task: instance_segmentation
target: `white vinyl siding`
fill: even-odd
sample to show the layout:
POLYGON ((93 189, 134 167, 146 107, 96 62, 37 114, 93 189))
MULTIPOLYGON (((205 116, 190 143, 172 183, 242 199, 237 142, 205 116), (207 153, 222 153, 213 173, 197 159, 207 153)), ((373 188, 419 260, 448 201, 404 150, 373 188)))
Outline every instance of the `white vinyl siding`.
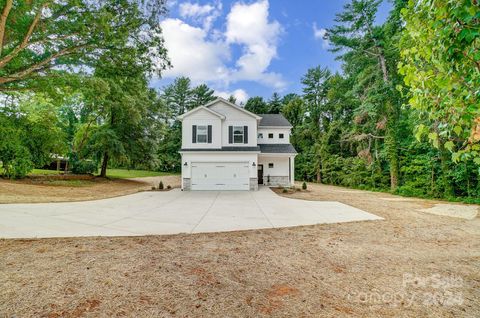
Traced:
POLYGON ((289 176, 289 156, 284 156, 280 157, 272 154, 265 154, 258 157, 258 164, 262 164, 264 169, 263 174, 264 172, 264 179, 268 176, 289 176))
MULTIPOLYGON (((232 143, 229 142, 229 126, 248 126, 248 142, 242 144, 242 146, 250 147, 257 146, 257 138, 254 137, 257 136, 257 121, 255 118, 236 108, 225 104, 223 102, 219 102, 215 104, 208 107, 210 109, 225 116, 226 118, 222 123, 222 146, 231 146, 236 143, 234 143, 233 136, 232 137, 232 143)), ((238 142, 236 145, 240 145, 238 142)))
POLYGON ((203 110, 200 110, 184 118, 182 122, 182 148, 217 148, 217 149, 222 147, 222 120, 218 117, 207 111, 203 110), (206 142, 198 142, 199 128, 202 126, 206 127, 205 135, 207 134, 206 142), (192 142, 193 127, 195 124, 197 127, 197 132, 196 143, 192 142), (212 141, 210 144, 208 141, 208 125, 212 125, 212 141))
POLYGON ((259 144, 286 144, 290 143, 289 137, 290 135, 290 129, 288 128, 258 128, 258 134, 264 136, 264 138, 257 138, 258 145, 259 144))

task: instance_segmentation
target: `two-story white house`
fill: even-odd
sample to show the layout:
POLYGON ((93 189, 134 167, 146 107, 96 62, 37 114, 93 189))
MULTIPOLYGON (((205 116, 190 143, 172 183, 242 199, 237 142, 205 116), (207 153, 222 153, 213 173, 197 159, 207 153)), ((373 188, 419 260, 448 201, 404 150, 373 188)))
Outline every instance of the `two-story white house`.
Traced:
POLYGON ((289 139, 292 126, 284 116, 279 114, 254 114, 222 98, 217 99, 203 106, 197 107, 178 117, 182 124, 182 146, 180 151, 182 159, 182 190, 257 190, 259 184, 271 186, 291 186, 294 182, 294 160, 296 152, 289 139))

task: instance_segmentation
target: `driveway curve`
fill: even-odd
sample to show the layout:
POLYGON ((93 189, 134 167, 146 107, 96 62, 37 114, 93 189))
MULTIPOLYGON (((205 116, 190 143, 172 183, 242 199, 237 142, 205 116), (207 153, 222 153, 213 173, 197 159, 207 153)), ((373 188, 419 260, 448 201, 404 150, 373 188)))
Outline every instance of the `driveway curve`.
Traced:
POLYGON ((58 203, 18 204, 0 204, 0 238, 33 238, 95 236, 127 236, 230 231, 294 226, 383 219, 375 215, 339 202, 325 201, 308 201, 285 198, 277 195, 267 187, 263 187, 254 192, 242 191, 213 191, 183 192, 177 189, 166 192, 142 192, 126 196, 94 201, 58 203))

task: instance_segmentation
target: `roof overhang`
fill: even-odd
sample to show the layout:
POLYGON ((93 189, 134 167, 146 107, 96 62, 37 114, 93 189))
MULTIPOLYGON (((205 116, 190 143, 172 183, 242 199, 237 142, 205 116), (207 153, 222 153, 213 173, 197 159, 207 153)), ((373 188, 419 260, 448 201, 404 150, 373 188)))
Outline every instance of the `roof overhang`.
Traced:
POLYGON ((250 146, 246 147, 238 146, 237 147, 233 146, 225 146, 221 148, 186 148, 180 149, 179 153, 260 153, 260 150, 261 151, 259 146, 252 147, 250 146))
POLYGON ((258 126, 259 130, 260 128, 263 129, 291 129, 294 127, 292 126, 258 126))
POLYGON ((299 153, 268 153, 260 152, 259 155, 259 157, 294 157, 299 153))
POLYGON ((186 117, 187 117, 192 114, 199 111, 200 110, 204 110, 218 117, 223 120, 225 119, 225 116, 208 108, 205 106, 199 106, 183 114, 178 116, 177 119, 179 119, 181 121, 186 117))
POLYGON ((184 151, 180 150, 179 152, 180 154, 184 154, 188 153, 191 154, 257 154, 261 155, 260 151, 221 151, 223 150, 215 151, 184 151))

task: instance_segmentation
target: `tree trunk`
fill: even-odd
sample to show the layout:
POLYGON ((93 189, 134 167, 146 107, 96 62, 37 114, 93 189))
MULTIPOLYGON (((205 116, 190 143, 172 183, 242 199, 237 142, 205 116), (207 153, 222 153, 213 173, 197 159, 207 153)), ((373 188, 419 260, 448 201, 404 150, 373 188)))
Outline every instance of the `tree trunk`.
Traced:
MULTIPOLYGON (((398 146, 397 131, 398 111, 395 105, 390 101, 388 100, 386 101, 387 105, 386 109, 387 117, 387 122, 385 142, 389 162, 390 166, 390 176, 391 190, 395 192, 398 186, 399 170, 399 163, 398 146)), ((379 62, 383 77, 383 80, 386 86, 390 86, 389 84, 389 80, 385 57, 380 47, 377 47, 378 51, 378 56, 379 62)))
POLYGON ((399 158, 397 150, 398 145, 395 134, 395 131, 388 131, 385 139, 386 147, 390 168, 390 181, 391 191, 396 191, 398 186, 399 172, 399 158))
POLYGON ((105 152, 104 155, 101 167, 101 170, 100 177, 106 177, 106 173, 109 157, 107 152, 105 152))
POLYGON ((3 49, 5 41, 4 42, 5 35, 6 23, 10 12, 13 5, 13 0, 7 0, 3 9, 0 19, 0 57, 3 53, 3 49))
POLYGON ((385 141, 385 145, 387 153, 387 157, 389 162, 390 168, 390 181, 391 191, 396 191, 398 186, 399 172, 399 162, 398 147, 397 128, 397 124, 398 115, 395 107, 387 100, 387 121, 385 141))
POLYGON ((385 58, 383 54, 381 52, 379 55, 379 61, 381 68, 383 76, 383 80, 386 84, 388 81, 388 75, 385 58))

